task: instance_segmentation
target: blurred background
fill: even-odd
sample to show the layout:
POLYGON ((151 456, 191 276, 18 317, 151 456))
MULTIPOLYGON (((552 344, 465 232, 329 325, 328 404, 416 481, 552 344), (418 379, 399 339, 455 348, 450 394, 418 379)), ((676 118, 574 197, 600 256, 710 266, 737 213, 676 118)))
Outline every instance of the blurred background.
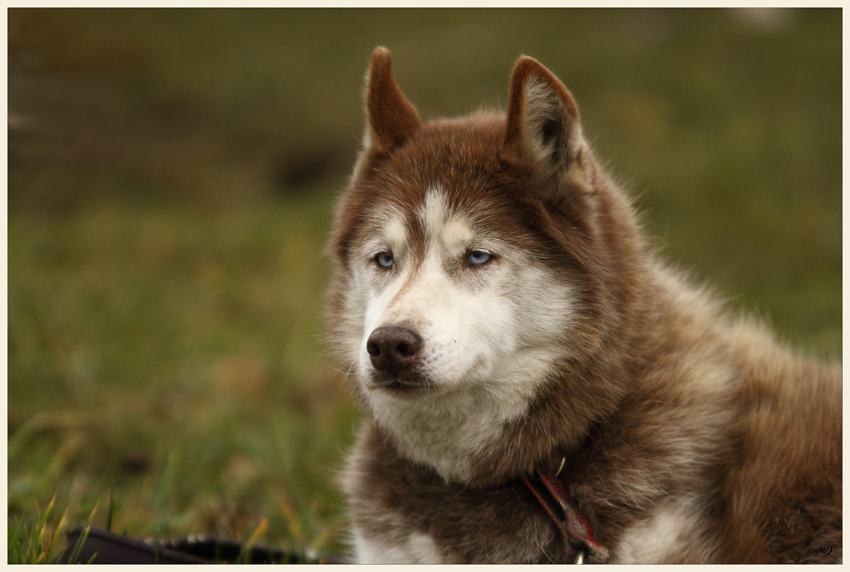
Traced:
POLYGON ((203 533, 338 554, 345 539, 344 506, 333 482, 357 424, 357 414, 322 340, 322 304, 330 267, 322 254, 335 196, 342 190, 362 132, 362 83, 372 49, 383 44, 392 51, 395 78, 424 119, 467 113, 483 106, 506 108, 510 68, 521 53, 536 57, 564 81, 579 102, 586 134, 609 169, 634 195, 666 257, 716 288, 734 310, 753 312, 770 321, 783 339, 812 355, 837 358, 841 342, 841 10, 465 10, 9 9, 8 16, 8 511, 10 523, 31 520, 54 498, 73 523, 85 521, 95 508, 94 525, 103 527, 111 505, 111 529, 142 537, 203 533))

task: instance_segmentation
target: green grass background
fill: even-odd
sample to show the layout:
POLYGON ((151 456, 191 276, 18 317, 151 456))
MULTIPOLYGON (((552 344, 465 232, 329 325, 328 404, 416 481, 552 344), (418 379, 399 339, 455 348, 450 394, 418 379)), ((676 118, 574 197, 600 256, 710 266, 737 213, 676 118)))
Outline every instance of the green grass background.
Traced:
POLYGON ((8 517, 33 521, 55 495, 73 523, 82 523, 100 502, 93 524, 103 527, 112 490, 112 529, 143 537, 207 533, 246 541, 256 531, 267 544, 339 554, 345 538, 344 507, 333 483, 358 417, 322 341, 322 298, 330 267, 321 254, 336 193, 342 189, 362 131, 362 82, 371 51, 378 44, 392 49, 395 78, 425 118, 456 115, 484 107, 506 107, 509 72, 519 54, 535 55, 565 82, 579 102, 586 134, 611 171, 632 191, 666 256, 717 288, 735 310, 753 311, 771 322, 782 338, 813 355, 837 357, 841 342, 841 10, 36 10, 10 9, 9 22, 8 324, 8 517))

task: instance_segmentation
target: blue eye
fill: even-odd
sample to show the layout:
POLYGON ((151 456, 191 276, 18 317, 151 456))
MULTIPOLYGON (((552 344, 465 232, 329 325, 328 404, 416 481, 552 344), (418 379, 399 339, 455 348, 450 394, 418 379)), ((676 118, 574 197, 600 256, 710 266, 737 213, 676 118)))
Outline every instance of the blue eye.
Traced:
POLYGON ((472 265, 482 265, 487 263, 492 259, 492 255, 484 251, 475 250, 471 252, 467 257, 467 262, 472 265))
POLYGON ((392 254, 385 252, 381 252, 376 255, 375 259, 377 263, 380 267, 388 269, 392 267, 394 262, 392 254))

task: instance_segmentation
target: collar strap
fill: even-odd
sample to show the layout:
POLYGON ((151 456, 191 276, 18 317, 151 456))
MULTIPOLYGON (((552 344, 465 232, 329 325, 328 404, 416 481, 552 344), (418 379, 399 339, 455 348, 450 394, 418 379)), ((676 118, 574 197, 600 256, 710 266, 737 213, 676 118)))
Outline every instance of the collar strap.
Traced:
POLYGON ((592 526, 587 518, 579 509, 568 493, 565 486, 559 479, 545 476, 540 470, 536 470, 530 475, 521 477, 523 481, 554 522, 564 539, 567 555, 576 555, 576 562, 586 561, 590 563, 603 563, 607 562, 609 555, 607 550, 594 540, 592 526))

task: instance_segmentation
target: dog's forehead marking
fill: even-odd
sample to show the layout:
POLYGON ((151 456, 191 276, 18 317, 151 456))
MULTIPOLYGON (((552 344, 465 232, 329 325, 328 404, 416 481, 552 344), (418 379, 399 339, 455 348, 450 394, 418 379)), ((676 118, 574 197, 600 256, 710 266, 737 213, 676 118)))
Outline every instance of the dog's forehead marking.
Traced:
POLYGON ((432 187, 427 191, 424 199, 419 209, 418 216, 420 222, 427 236, 433 236, 444 224, 449 214, 449 209, 445 195, 439 187, 432 187))
POLYGON ((470 222, 467 218, 451 210, 444 192, 438 187, 433 187, 427 191, 424 201, 419 208, 418 217, 420 222, 430 243, 436 243, 451 254, 455 254, 467 248, 473 239, 474 235, 470 222))

